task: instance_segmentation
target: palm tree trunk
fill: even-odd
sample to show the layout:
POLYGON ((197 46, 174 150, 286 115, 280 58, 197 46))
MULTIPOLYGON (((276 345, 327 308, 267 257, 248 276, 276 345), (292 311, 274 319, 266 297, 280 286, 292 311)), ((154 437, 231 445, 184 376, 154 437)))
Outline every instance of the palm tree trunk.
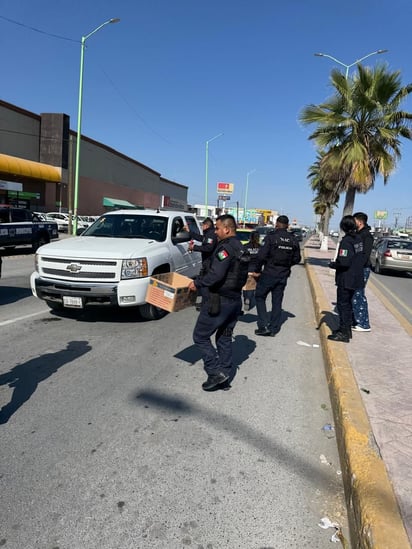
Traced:
POLYGON ((323 216, 323 232, 320 249, 322 251, 327 251, 328 249, 328 240, 329 226, 329 222, 331 210, 330 206, 326 206, 325 212, 323 216))
POLYGON ((352 215, 354 207, 355 197, 356 193, 356 189, 352 187, 350 187, 346 193, 345 198, 345 202, 343 210, 343 216, 348 215, 352 215))

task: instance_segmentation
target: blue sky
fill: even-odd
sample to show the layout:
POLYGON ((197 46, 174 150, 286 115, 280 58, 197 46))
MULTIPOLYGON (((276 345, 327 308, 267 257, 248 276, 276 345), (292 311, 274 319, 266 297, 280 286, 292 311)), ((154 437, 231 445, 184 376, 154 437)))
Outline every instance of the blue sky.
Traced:
MULTIPOLYGON (((165 177, 188 186, 190 203, 205 203, 205 142, 222 132, 222 136, 209 144, 209 203, 215 202, 217 181, 234 183, 235 189, 232 199, 243 205, 247 173, 256 170, 249 178, 248 207, 276 209, 303 224, 313 224, 312 194, 307 181, 308 168, 315 159, 314 146, 307 138, 311 130, 298 124, 299 113, 306 104, 319 103, 330 94, 329 72, 338 65, 329 59, 313 56, 315 52, 327 53, 347 65, 377 49, 389 49, 386 54, 370 56, 363 64, 387 63, 389 69, 401 71, 403 84, 412 83, 410 28, 412 17, 412 3, 408 0, 369 0, 334 2, 323 0, 207 0, 98 0, 2 0, 0 17, 1 99, 33 112, 64 112, 70 116, 72 129, 76 130, 81 35, 86 35, 107 19, 120 17, 119 24, 108 25, 88 39, 85 57, 82 133, 104 143, 161 173, 165 177)), ((369 194, 356 196, 355 209, 365 211, 372 218, 375 210, 388 210, 390 222, 398 211, 400 223, 412 214, 412 142, 403 142, 401 163, 385 187, 379 178, 369 194)), ((341 212, 339 207, 331 225, 337 227, 341 212)), ((412 96, 402 106, 412 112, 412 96)))

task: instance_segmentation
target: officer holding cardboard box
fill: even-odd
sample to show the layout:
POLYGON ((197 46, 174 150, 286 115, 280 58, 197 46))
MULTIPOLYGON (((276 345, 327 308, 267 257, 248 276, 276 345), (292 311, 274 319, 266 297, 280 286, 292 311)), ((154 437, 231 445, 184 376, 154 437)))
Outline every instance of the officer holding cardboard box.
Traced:
POLYGON ((240 242, 236 237, 236 221, 232 215, 223 215, 217 218, 215 230, 218 241, 217 247, 209 260, 203 263, 202 274, 189 284, 189 288, 193 291, 200 291, 203 297, 200 313, 193 332, 193 340, 201 351, 205 370, 208 376, 207 380, 201 385, 206 392, 218 388, 224 388, 233 372, 232 339, 232 334, 241 310, 241 291, 247 277, 248 267, 248 262, 241 262, 244 251, 240 242), (216 348, 212 345, 211 338, 215 333, 216 348))

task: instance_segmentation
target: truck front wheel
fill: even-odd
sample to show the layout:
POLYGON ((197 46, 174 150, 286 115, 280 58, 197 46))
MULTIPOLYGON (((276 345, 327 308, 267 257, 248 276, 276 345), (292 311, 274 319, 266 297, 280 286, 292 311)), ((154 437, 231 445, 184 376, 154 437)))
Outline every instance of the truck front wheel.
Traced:
POLYGON ((165 310, 159 308, 151 304, 147 303, 143 305, 139 306, 139 311, 142 317, 147 320, 158 320, 162 318, 168 314, 165 310))

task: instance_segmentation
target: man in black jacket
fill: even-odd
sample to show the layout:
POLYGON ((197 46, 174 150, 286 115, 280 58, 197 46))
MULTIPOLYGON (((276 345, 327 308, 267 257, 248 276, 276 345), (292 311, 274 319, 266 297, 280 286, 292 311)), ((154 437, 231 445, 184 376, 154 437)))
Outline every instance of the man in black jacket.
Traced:
POLYGON ((258 317, 256 335, 265 336, 273 336, 280 331, 283 295, 287 284, 287 280, 291 273, 291 267, 301 262, 301 256, 299 243, 292 233, 287 231, 289 220, 287 216, 282 215, 277 218, 274 232, 266 235, 263 245, 258 252, 253 275, 258 278, 255 296, 258 317), (272 309, 269 316, 266 307, 266 298, 271 292, 272 304, 272 309), (263 265, 264 269, 261 274, 263 265))
POLYGON ((185 230, 188 231, 192 240, 201 242, 201 244, 195 244, 195 242, 189 242, 189 251, 201 252, 202 259, 202 263, 211 256, 217 244, 217 238, 216 236, 213 222, 211 218, 207 217, 202 221, 202 227, 203 235, 193 232, 189 230, 188 226, 185 226, 185 230))
POLYGON ((199 315, 193 333, 193 341, 201 351, 205 370, 208 376, 202 387, 206 392, 218 388, 224 388, 223 384, 228 381, 233 372, 232 343, 232 334, 241 310, 241 293, 244 281, 240 282, 237 278, 236 268, 237 257, 242 251, 242 245, 236 237, 236 221, 232 215, 221 215, 216 222, 216 235, 219 242, 211 257, 202 270, 201 274, 187 286, 193 291, 200 291, 203 299, 199 315), (216 348, 212 345, 211 338, 215 333, 216 348))
POLYGON ((368 219, 368 215, 362 212, 358 212, 352 215, 354 217, 357 229, 357 234, 361 237, 363 244, 364 263, 363 270, 363 277, 364 287, 357 289, 354 294, 352 301, 353 317, 354 322, 353 323, 352 329, 359 332, 368 332, 371 330, 369 321, 368 304, 365 292, 365 288, 370 275, 371 266, 370 257, 373 245, 373 237, 370 232, 370 228, 367 223, 368 219))

